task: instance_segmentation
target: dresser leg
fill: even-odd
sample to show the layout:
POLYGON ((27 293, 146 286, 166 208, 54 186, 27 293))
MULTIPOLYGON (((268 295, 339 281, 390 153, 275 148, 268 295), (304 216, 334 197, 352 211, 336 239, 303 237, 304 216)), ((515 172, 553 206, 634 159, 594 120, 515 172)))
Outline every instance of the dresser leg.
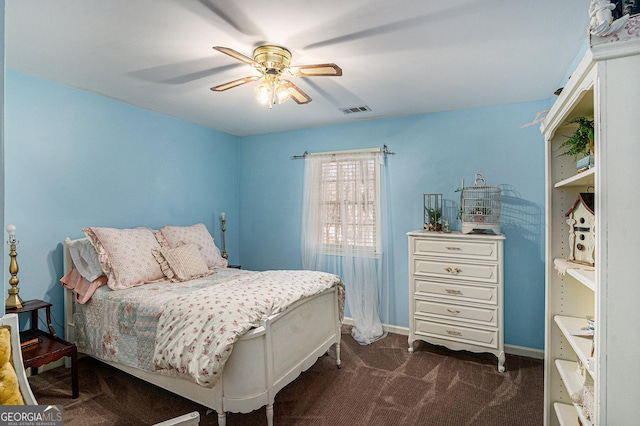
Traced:
POLYGON ((411 355, 414 351, 414 346, 413 348, 414 340, 412 336, 409 336, 408 341, 408 351, 411 355))
POLYGON ((504 351, 501 351, 498 356, 498 371, 502 373, 503 372, 505 372, 505 368, 504 365, 506 360, 505 353, 504 351))

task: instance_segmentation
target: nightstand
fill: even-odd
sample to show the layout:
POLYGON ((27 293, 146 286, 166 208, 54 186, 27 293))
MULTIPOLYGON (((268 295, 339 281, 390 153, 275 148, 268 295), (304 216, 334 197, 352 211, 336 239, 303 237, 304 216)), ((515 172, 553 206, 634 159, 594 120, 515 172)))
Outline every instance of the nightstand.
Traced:
POLYGON ((30 300, 23 303, 22 309, 12 308, 6 308, 4 312, 21 314, 31 312, 31 329, 19 333, 22 346, 23 363, 25 368, 35 367, 36 369, 32 370, 32 374, 37 374, 37 368, 45 364, 58 360, 65 356, 71 357, 72 387, 72 397, 76 399, 79 395, 77 358, 77 349, 75 345, 58 337, 51 323, 50 303, 40 300, 30 300), (45 308, 48 332, 38 329, 38 311, 45 308), (35 342, 28 346, 29 341, 35 342))

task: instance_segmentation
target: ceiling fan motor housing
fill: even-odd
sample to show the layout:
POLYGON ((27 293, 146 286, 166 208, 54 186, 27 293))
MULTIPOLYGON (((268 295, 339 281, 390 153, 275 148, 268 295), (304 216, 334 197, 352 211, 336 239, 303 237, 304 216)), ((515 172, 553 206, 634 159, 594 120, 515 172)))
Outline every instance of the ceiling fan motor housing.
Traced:
POLYGON ((290 66, 291 56, 291 52, 283 47, 271 45, 259 46, 254 51, 254 60, 264 66, 268 72, 272 73, 276 72, 279 73, 290 66))

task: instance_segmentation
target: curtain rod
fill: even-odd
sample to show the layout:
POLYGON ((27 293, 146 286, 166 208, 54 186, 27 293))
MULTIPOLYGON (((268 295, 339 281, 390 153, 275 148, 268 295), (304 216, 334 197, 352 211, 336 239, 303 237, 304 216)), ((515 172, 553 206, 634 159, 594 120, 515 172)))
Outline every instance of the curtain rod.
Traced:
POLYGON ((301 155, 294 155, 290 156, 290 159, 303 159, 308 156, 325 154, 324 155, 341 153, 346 152, 380 152, 384 154, 395 155, 395 152, 389 150, 386 144, 381 149, 371 148, 372 149, 353 150, 341 151, 325 152, 313 154, 306 151, 301 155))

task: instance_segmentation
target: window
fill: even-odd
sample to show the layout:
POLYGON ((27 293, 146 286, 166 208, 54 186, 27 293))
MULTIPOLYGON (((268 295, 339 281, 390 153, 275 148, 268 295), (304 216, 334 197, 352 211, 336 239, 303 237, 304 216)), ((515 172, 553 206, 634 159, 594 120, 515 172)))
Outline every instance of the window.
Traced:
MULTIPOLYGON (((340 275, 346 285, 346 293, 353 322, 352 335, 360 344, 368 344, 386 335, 379 316, 380 297, 389 294, 388 263, 390 250, 385 250, 388 231, 387 216, 380 213, 384 211, 384 159, 382 150, 369 149, 363 150, 316 154, 305 156, 301 244, 302 265, 304 269, 324 271, 340 275)), ((388 302, 386 314, 388 319, 388 302)))
POLYGON ((380 251, 379 224, 380 209, 379 204, 379 174, 378 157, 370 155, 360 155, 332 156, 322 160, 320 171, 320 209, 322 213, 320 218, 321 234, 321 241, 326 251, 333 252, 342 252, 348 248, 378 253, 380 251))

